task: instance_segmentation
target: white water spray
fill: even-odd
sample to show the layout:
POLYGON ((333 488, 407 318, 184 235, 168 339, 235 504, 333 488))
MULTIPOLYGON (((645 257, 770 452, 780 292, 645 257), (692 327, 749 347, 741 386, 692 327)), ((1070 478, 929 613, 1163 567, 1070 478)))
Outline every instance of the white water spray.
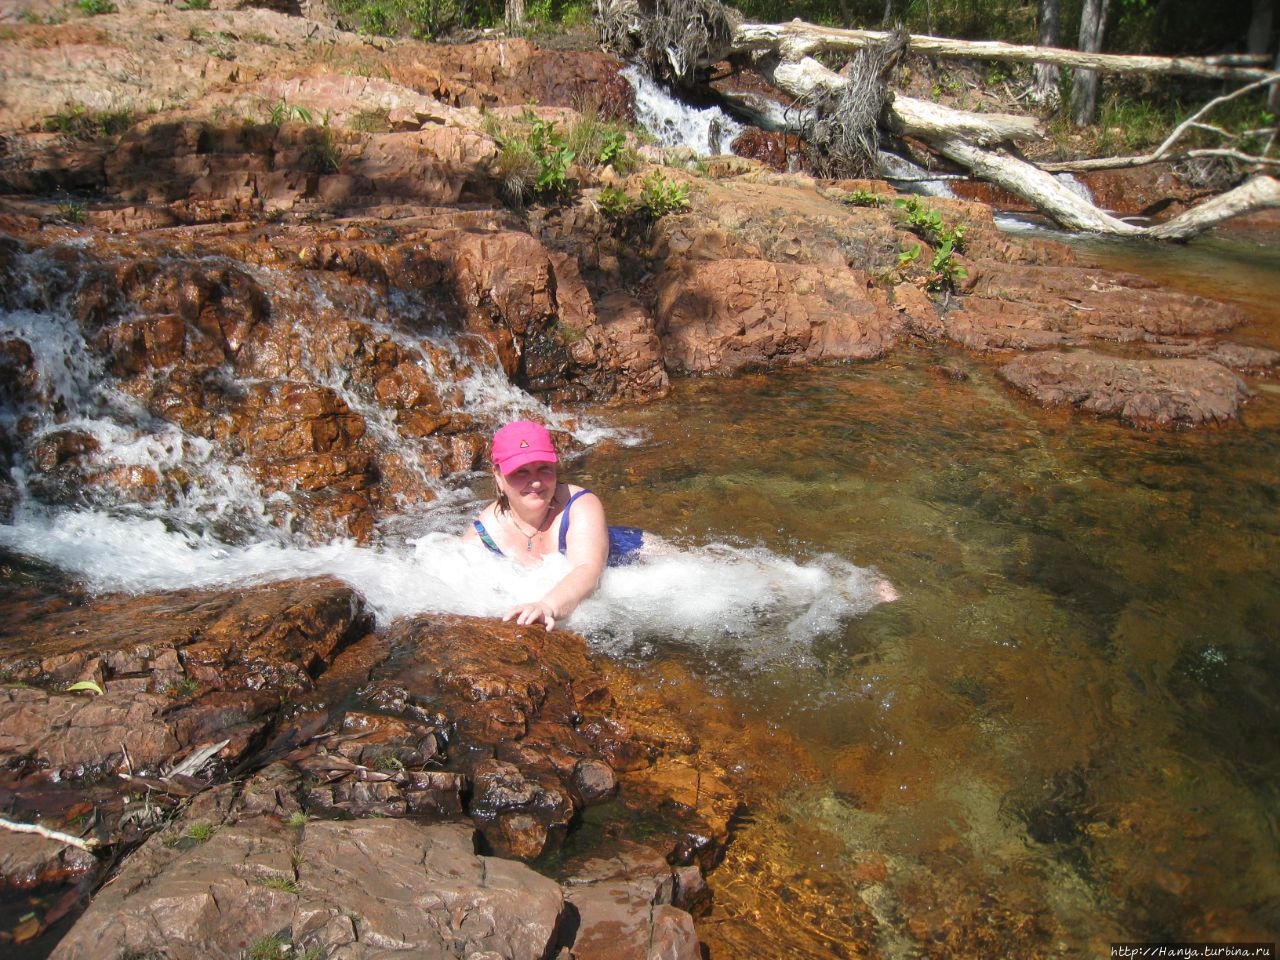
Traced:
POLYGON ((631 84, 635 93, 637 122, 656 139, 662 147, 686 147, 699 156, 711 156, 730 152, 730 146, 745 127, 718 107, 696 108, 674 99, 661 87, 632 65, 620 72, 631 84))
MULTIPOLYGON (((27 342, 36 360, 35 405, 18 400, 0 402, 0 423, 11 438, 20 419, 27 438, 10 469, 16 495, 9 521, 0 524, 0 546, 55 566, 99 593, 211 588, 328 574, 356 588, 382 622, 428 611, 499 617, 515 604, 540 596, 565 573, 564 558, 555 555, 536 568, 522 568, 458 537, 486 495, 463 483, 430 480, 436 497, 381 524, 377 543, 304 543, 283 530, 260 486, 218 446, 155 417, 114 385, 68 309, 56 304, 0 311, 0 338, 27 342), (155 476, 151 484, 96 484, 50 491, 49 472, 28 458, 43 441, 71 431, 92 438, 91 473, 102 478, 140 470, 155 476)), ((701 543, 655 545, 638 564, 607 571, 600 589, 565 623, 607 650, 634 650, 664 639, 741 652, 751 662, 804 656, 813 641, 886 598, 879 577, 838 557, 822 556, 802 563, 764 549, 701 543)), ((463 408, 484 424, 529 417, 569 431, 585 446, 608 438, 628 444, 644 443, 588 416, 550 410, 509 383, 498 365, 463 356, 443 332, 428 341, 437 348, 440 392, 461 391, 463 408)), ((368 424, 379 445, 399 451, 421 442, 400 438, 389 417, 332 374, 326 380, 368 424)), ((380 332, 422 345, 422 334, 403 334, 391 318, 366 318, 380 332)), ((255 273, 270 296, 281 296, 268 270, 255 273)))

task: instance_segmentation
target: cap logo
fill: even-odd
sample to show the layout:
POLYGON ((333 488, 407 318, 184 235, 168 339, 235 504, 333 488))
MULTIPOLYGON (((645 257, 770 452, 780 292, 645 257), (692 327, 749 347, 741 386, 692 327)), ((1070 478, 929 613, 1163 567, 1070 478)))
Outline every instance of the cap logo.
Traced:
POLYGON ((520 443, 520 448, 524 449, 529 447, 528 441, 522 439, 520 443))

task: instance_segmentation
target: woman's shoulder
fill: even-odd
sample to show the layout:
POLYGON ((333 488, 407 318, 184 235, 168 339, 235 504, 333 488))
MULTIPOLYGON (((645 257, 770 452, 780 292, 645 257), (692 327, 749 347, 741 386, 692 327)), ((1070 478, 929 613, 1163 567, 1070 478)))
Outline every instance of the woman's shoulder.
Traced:
POLYGON ((471 539, 479 536, 481 528, 496 522, 496 502, 490 502, 477 512, 466 524, 463 534, 464 538, 471 539))

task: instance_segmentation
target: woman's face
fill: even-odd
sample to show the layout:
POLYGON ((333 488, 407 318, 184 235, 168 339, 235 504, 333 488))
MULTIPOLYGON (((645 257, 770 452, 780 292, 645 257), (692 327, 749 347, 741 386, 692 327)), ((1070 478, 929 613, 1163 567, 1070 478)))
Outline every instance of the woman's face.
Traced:
POLYGON ((555 463, 544 461, 537 461, 522 466, 508 474, 501 475, 500 485, 510 499, 523 501, 529 503, 549 503, 555 492, 557 484, 557 472, 555 463))

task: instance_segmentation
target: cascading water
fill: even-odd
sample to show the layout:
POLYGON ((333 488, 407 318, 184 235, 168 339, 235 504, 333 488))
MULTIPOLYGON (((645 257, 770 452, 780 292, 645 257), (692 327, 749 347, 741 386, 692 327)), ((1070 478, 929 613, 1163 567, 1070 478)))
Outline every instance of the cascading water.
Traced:
POLYGON ((633 66, 623 70, 621 74, 632 86, 635 96, 637 123, 648 132, 664 147, 685 147, 700 156, 709 156, 729 152, 730 145, 743 132, 744 126, 717 107, 701 108, 692 107, 673 98, 661 87, 633 66))
MULTIPOLYGON (((533 570, 518 567, 460 540, 457 535, 481 504, 483 473, 439 478, 421 466, 424 438, 403 436, 393 417, 340 369, 303 351, 298 360, 310 381, 336 393, 363 422, 364 437, 432 494, 381 517, 369 544, 334 538, 321 543, 291 530, 288 496, 269 493, 229 448, 157 416, 127 391, 85 331, 74 280, 63 277, 66 295, 10 291, 9 307, 0 312, 0 344, 27 345, 34 382, 0 394, 0 436, 7 440, 12 507, 0 530, 0 547, 54 565, 96 591, 141 592, 330 574, 353 585, 383 621, 427 611, 493 616, 549 587, 565 573, 564 558, 554 556, 533 570), (87 484, 58 474, 49 461, 72 436, 87 484)), ((810 642, 886 598, 886 586, 876 575, 836 556, 820 555, 801 564, 758 546, 665 542, 653 530, 651 556, 631 567, 608 571, 600 591, 578 609, 567 625, 614 649, 633 648, 649 637, 672 637, 698 645, 731 645, 753 658, 804 657, 810 642)), ((320 275, 300 284, 267 267, 235 264, 265 290, 271 313, 303 319, 331 312, 358 319, 367 331, 416 356, 442 397, 450 397, 479 424, 495 425, 512 418, 537 418, 588 447, 606 437, 627 445, 645 443, 584 415, 549 409, 509 383, 498 362, 439 328, 423 331, 427 307, 395 293, 381 301, 320 275)), ((19 258, 19 270, 31 280, 58 272, 75 251, 56 247, 19 258)))
MULTIPOLYGON (((620 73, 631 84, 635 96, 637 121, 662 147, 684 147, 702 157, 729 152, 730 145, 747 128, 718 107, 698 108, 674 98, 662 87, 645 76, 638 68, 630 66, 620 73)), ((928 196, 954 197, 946 179, 938 177, 897 155, 881 151, 879 155, 880 175, 903 190, 928 196)), ((752 112, 759 115, 762 127, 777 130, 793 127, 804 119, 800 108, 787 108, 759 98, 752 98, 752 112)))

